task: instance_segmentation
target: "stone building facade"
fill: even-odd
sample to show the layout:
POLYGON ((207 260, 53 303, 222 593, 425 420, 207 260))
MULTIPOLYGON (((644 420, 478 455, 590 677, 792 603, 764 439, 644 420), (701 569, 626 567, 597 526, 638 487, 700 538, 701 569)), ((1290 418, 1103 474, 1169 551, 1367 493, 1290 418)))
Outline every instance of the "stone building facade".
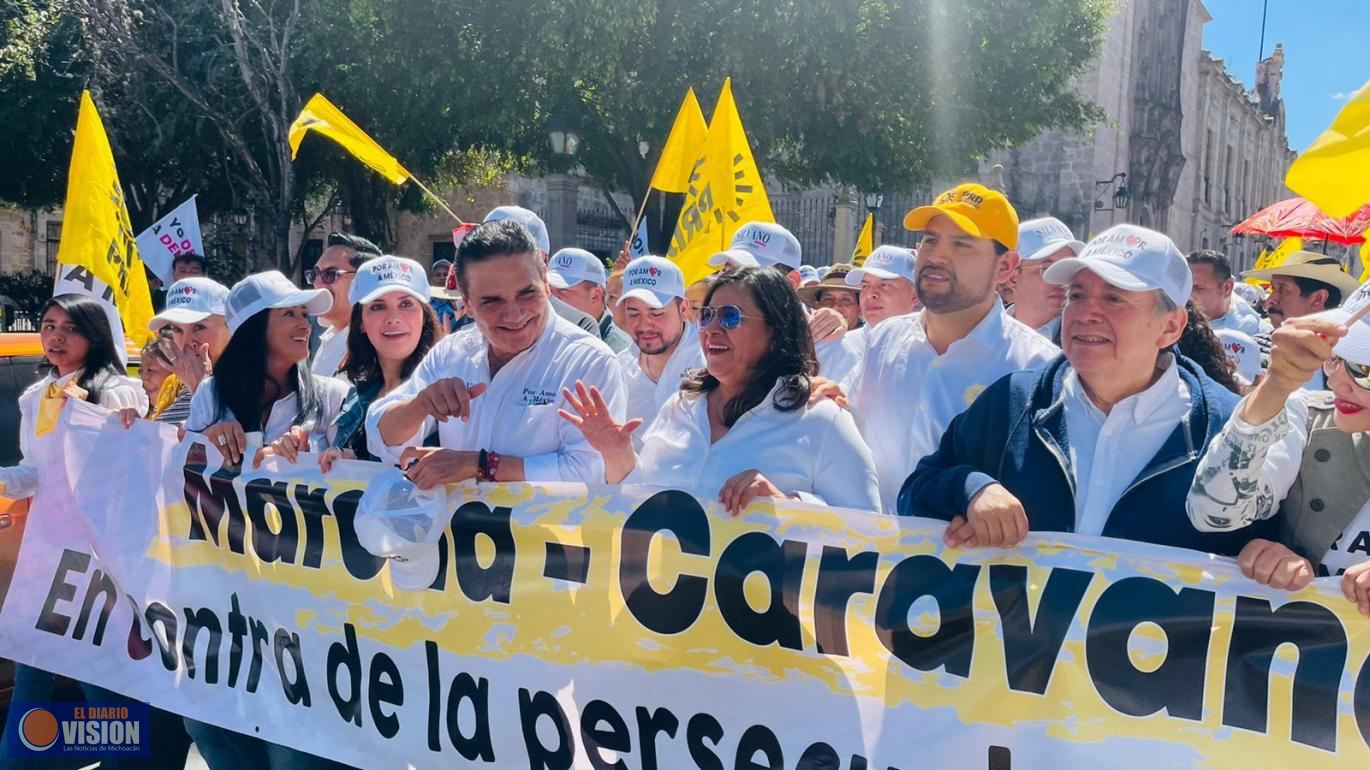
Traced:
POLYGON ((1097 234, 1115 223, 1130 222, 1164 231, 1185 251, 1207 247, 1227 250, 1237 268, 1249 267, 1263 245, 1251 239, 1233 239, 1227 231, 1241 219, 1260 208, 1292 195, 1283 185, 1283 177, 1295 154, 1287 145, 1279 82, 1282 48, 1260 64, 1257 89, 1248 92, 1219 61, 1202 49, 1203 25, 1212 19, 1200 0, 1126 0, 1115 13, 1096 64, 1077 84, 1105 113, 1105 119, 1085 132, 1049 132, 1021 148, 995 153, 981 165, 981 178, 993 183, 992 167, 1002 165, 1002 185, 1022 216, 1056 215, 1082 236, 1097 234), (1115 195, 1124 185, 1129 193, 1124 206, 1116 205, 1115 195))

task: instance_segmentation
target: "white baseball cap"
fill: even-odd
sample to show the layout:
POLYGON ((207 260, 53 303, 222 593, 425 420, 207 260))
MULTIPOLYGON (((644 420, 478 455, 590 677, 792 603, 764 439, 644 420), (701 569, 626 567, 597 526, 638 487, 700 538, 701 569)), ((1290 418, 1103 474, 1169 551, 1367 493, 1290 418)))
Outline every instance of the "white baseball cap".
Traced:
POLYGON ((587 281, 602 287, 607 285, 607 274, 603 262, 592 253, 583 249, 571 247, 561 249, 553 255, 548 264, 547 278, 550 285, 555 288, 566 289, 587 281))
POLYGON ((713 267, 718 267, 728 264, 735 268, 756 267, 760 264, 754 255, 749 252, 738 249, 731 249, 713 254, 708 260, 708 264, 713 267))
POLYGON ((164 310, 153 317, 147 327, 156 333, 169 324, 186 324, 199 322, 211 315, 225 316, 226 310, 226 302, 229 292, 228 288, 208 278, 202 277, 189 277, 173 283, 167 292, 164 310))
POLYGON ((392 581, 397 588, 408 590, 425 590, 436 577, 441 562, 437 544, 448 523, 448 501, 445 488, 442 484, 426 491, 420 490, 397 468, 387 468, 370 482, 358 503, 353 526, 359 545, 375 556, 389 559, 392 581))
POLYGON ((1078 256, 1064 259, 1054 264, 1044 272, 1043 279, 1048 283, 1066 286, 1080 269, 1088 269, 1113 286, 1126 291, 1162 291, 1179 309, 1185 306, 1192 291, 1192 275, 1185 257, 1168 237, 1158 232, 1137 226, 1124 224, 1112 227, 1090 241, 1078 256))
POLYGON ((489 212, 483 221, 485 223, 507 219, 513 219, 526 228, 532 236, 544 256, 550 253, 550 241, 546 225, 540 217, 530 210, 522 207, 509 205, 497 207, 489 212))
POLYGON ((852 286, 860 286, 864 277, 868 274, 883 280, 902 278, 912 282, 916 281, 915 265, 916 255, 913 250, 890 245, 879 246, 867 257, 862 266, 849 272, 845 277, 846 283, 852 286))
POLYGON ((811 265, 801 265, 798 269, 801 281, 800 287, 816 284, 822 279, 817 268, 811 265))
POLYGON ((428 303, 431 297, 427 273, 421 264, 414 260, 402 257, 388 255, 367 260, 357 270, 349 292, 349 303, 353 305, 367 303, 384 294, 394 291, 400 291, 428 303))
POLYGON ((627 299, 634 298, 642 301, 652 308, 657 309, 665 307, 673 299, 685 297, 685 284, 683 272, 674 262, 657 256, 645 256, 631 261, 625 270, 623 276, 623 291, 616 303, 622 305, 627 299))
POLYGON ((326 312, 332 307, 332 296, 326 289, 299 289, 288 278, 278 271, 267 271, 249 275, 235 284, 227 295, 225 316, 230 333, 235 332, 244 322, 257 313, 269 309, 304 306, 308 314, 316 316, 326 312))
POLYGON ((1237 330, 1229 329, 1215 329, 1214 333, 1219 339, 1228 357, 1235 366, 1238 377, 1247 385, 1252 384, 1262 371, 1261 354, 1257 341, 1253 337, 1237 330))
POLYGON ((1053 217, 1044 217, 1026 221, 1020 224, 1018 246, 1021 261, 1028 262, 1045 259, 1063 248, 1069 248, 1072 256, 1079 256, 1087 244, 1076 239, 1068 227, 1058 219, 1053 217))
POLYGON ((758 265, 769 267, 780 265, 791 268, 798 268, 802 261, 802 251, 798 239, 787 229, 777 224, 768 222, 750 222, 738 229, 730 242, 729 251, 736 250, 745 251, 754 257, 758 265))

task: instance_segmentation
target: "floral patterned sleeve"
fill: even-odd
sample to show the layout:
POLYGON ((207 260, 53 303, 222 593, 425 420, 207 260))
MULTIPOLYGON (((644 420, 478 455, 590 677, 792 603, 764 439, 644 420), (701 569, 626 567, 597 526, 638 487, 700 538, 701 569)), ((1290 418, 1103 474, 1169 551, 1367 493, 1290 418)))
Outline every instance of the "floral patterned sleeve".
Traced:
POLYGON ((1200 461, 1187 500, 1188 515, 1195 528, 1206 533, 1235 530, 1273 516, 1296 479, 1307 438, 1307 409, 1302 399, 1295 395, 1275 417, 1261 425, 1251 425, 1234 414, 1210 444, 1200 461))

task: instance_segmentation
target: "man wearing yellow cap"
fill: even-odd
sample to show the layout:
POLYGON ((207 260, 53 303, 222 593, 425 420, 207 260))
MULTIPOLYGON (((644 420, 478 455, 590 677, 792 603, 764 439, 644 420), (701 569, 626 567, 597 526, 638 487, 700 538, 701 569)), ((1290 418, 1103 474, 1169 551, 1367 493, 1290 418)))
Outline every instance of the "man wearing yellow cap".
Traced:
POLYGON ((1004 195, 978 184, 963 184, 939 196, 932 205, 913 209, 903 221, 907 229, 922 233, 915 273, 916 292, 925 307, 922 313, 888 319, 869 333, 863 360, 843 383, 855 417, 875 455, 884 509, 893 514, 900 487, 922 457, 934 452, 950 420, 967 408, 981 391, 1007 373, 1044 364, 1060 354, 1055 345, 1006 313, 995 289, 1017 269, 1018 216, 1004 195))

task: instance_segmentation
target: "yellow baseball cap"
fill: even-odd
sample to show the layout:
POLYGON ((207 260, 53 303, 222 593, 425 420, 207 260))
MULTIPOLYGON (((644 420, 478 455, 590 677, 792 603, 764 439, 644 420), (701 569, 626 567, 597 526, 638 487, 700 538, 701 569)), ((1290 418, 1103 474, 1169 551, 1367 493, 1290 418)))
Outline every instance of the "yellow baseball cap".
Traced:
POLYGON ((1019 218, 1014 208, 1002 193, 976 183, 965 183, 939 195, 932 205, 918 207, 909 212, 904 219, 904 226, 910 231, 919 231, 925 229, 929 221, 939 215, 946 215, 962 230, 973 237, 991 239, 1010 249, 1016 248, 1018 243, 1019 218))

